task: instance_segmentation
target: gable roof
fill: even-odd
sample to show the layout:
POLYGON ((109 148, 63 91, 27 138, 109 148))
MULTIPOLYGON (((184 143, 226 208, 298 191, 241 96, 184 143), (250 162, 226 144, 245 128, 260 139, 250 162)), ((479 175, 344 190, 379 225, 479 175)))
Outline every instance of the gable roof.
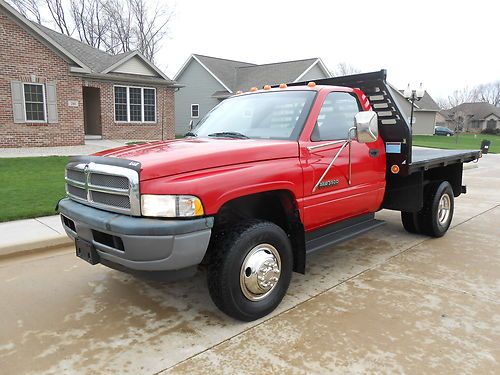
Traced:
MULTIPOLYGON (((175 76, 175 80, 179 78, 192 60, 196 61, 226 89, 230 93, 240 90, 246 90, 253 86, 260 87, 266 84, 275 84, 283 82, 291 82, 296 81, 314 66, 318 64, 327 77, 329 72, 319 58, 313 58, 265 64, 257 64, 196 54, 192 54, 188 59, 175 76)), ((217 97, 223 94, 218 92, 217 97)))
POLYGON ((483 120, 492 114, 500 118, 500 108, 486 102, 473 102, 471 103, 463 103, 450 109, 440 111, 440 113, 447 118, 451 118, 458 112, 463 112, 465 115, 470 116, 470 120, 483 120))
MULTIPOLYGON (((146 65, 158 74, 156 80, 167 81, 163 83, 174 83, 159 69, 137 51, 131 51, 115 55, 112 55, 106 52, 44 26, 29 20, 8 4, 4 0, 0 0, 0 8, 4 9, 19 23, 24 26, 36 37, 58 53, 70 63, 70 70, 74 72, 97 75, 101 76, 109 73, 113 73, 113 69, 118 67, 130 59, 136 56, 146 65)), ((114 73, 115 79, 117 75, 124 75, 120 73, 114 73)), ((151 76, 147 79, 151 80, 151 76)))

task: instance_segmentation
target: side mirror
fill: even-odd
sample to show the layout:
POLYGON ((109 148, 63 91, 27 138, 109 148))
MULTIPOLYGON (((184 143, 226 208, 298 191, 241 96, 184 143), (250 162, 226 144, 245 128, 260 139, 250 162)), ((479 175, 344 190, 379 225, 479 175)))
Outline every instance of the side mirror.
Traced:
POLYGON ((190 120, 189 125, 189 131, 193 130, 193 126, 194 124, 193 120, 190 120))
POLYGON ((355 118, 356 136, 356 140, 361 143, 368 143, 375 142, 378 138, 378 118, 376 112, 372 111, 364 111, 356 114, 355 118))

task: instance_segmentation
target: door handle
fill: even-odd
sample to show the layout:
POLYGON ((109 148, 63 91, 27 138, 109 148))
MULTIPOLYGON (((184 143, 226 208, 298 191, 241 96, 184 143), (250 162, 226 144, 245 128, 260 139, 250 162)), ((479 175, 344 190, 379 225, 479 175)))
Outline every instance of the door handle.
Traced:
POLYGON ((378 157, 379 155, 379 150, 377 149, 370 149, 369 152, 369 156, 373 158, 378 157))

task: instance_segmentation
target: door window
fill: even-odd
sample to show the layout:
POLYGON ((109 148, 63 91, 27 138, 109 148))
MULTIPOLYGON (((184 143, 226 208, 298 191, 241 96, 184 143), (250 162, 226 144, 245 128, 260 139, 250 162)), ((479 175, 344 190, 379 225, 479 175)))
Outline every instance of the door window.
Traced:
POLYGON ((353 93, 342 92, 331 92, 325 99, 310 140, 315 141, 343 140, 348 138, 349 129, 355 126, 354 117, 361 109, 357 100, 353 93))

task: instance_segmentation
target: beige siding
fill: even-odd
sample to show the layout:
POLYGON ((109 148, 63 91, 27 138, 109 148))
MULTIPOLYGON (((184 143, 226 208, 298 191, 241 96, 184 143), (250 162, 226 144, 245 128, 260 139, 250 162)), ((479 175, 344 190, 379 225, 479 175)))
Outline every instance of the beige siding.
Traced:
POLYGON ((192 58, 189 64, 177 79, 178 83, 185 86, 175 93, 175 104, 176 134, 185 134, 188 130, 190 120, 193 120, 195 126, 213 107, 220 103, 220 100, 213 98, 212 95, 217 91, 225 90, 221 84, 195 60, 192 58), (191 104, 199 104, 199 118, 191 118, 191 104))
POLYGON ((319 64, 316 64, 299 80, 302 81, 311 81, 317 79, 326 78, 328 77, 323 71, 320 67, 319 64))
POLYGON ((134 74, 148 76, 159 76, 156 72, 144 63, 139 57, 135 56, 113 70, 113 72, 119 73, 134 74))

